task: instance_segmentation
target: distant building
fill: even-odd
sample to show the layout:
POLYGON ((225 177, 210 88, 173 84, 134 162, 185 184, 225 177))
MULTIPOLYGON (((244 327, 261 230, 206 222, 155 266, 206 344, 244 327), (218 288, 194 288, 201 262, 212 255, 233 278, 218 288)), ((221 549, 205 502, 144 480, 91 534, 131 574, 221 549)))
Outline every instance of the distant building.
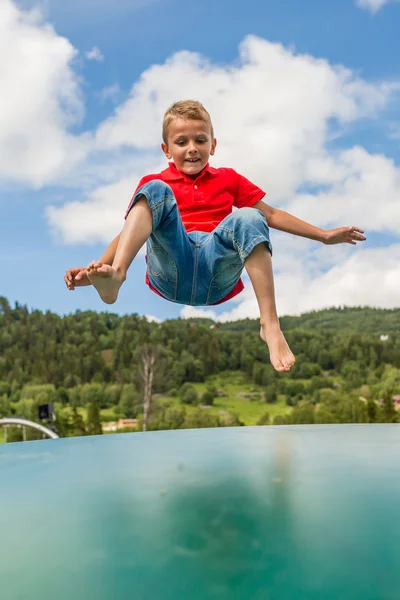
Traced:
POLYGON ((122 429, 127 428, 136 428, 138 423, 138 419, 119 419, 118 422, 108 422, 103 424, 102 428, 103 432, 115 432, 122 429))
POLYGON ((120 419, 118 420, 117 429, 122 429, 128 427, 137 427, 138 421, 137 419, 120 419))

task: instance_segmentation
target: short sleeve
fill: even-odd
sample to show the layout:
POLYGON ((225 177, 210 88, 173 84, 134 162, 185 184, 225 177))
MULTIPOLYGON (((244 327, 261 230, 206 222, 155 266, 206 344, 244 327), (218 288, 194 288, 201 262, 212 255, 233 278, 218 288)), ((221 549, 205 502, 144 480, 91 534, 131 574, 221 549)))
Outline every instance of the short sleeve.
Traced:
POLYGON ((234 200, 233 205, 238 208, 250 207, 262 199, 266 194, 263 190, 254 184, 249 180, 240 174, 236 173, 237 179, 237 183, 235 192, 235 196, 234 200))

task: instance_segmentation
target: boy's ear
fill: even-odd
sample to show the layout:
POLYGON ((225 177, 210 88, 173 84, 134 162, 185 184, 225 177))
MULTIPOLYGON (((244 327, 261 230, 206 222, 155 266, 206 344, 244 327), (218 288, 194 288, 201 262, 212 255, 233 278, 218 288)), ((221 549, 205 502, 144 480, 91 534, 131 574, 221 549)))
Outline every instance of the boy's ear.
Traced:
POLYGON ((171 153, 170 153, 166 144, 164 143, 162 143, 161 146, 163 152, 167 158, 167 159, 171 159, 172 157, 171 153))
POLYGON ((215 153, 216 148, 217 144, 217 141, 215 137, 212 142, 210 153, 210 155, 214 155, 215 153))

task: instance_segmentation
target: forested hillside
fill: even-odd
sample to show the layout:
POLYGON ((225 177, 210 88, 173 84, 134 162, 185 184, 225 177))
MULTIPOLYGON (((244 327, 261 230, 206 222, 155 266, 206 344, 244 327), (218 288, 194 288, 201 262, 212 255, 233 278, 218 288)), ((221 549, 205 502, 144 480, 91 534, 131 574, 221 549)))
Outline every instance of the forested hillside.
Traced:
POLYGON ((364 308, 348 308, 317 311, 297 317, 283 317, 280 322, 297 360, 288 374, 278 374, 270 367, 267 346, 259 339, 257 319, 219 324, 203 319, 184 320, 176 319, 157 324, 135 315, 121 317, 107 313, 81 312, 63 317, 49 312, 31 311, 20 305, 11 307, 5 297, 0 299, 0 416, 15 415, 36 418, 38 403, 54 402, 57 409, 57 425, 62 435, 102 432, 99 421, 122 417, 143 417, 143 357, 146 352, 154 356, 152 395, 148 428, 171 428, 175 426, 209 426, 253 423, 246 416, 249 403, 256 403, 262 413, 257 422, 332 422, 396 420, 393 399, 400 391, 400 310, 383 310, 364 308), (226 394, 226 387, 236 378, 240 382, 226 394))

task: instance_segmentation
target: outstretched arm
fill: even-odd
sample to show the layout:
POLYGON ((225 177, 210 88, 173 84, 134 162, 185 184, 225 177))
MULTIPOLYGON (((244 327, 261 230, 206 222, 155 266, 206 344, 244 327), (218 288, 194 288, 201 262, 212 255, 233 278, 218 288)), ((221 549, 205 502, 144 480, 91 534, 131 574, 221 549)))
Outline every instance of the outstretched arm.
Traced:
POLYGON ((363 241, 366 239, 363 235, 363 230, 354 226, 348 227, 343 227, 331 230, 324 230, 307 223, 282 210, 274 208, 262 201, 258 201, 253 207, 263 212, 266 218, 269 227, 292 234, 321 242, 325 244, 350 243, 354 245, 359 241, 363 241))

